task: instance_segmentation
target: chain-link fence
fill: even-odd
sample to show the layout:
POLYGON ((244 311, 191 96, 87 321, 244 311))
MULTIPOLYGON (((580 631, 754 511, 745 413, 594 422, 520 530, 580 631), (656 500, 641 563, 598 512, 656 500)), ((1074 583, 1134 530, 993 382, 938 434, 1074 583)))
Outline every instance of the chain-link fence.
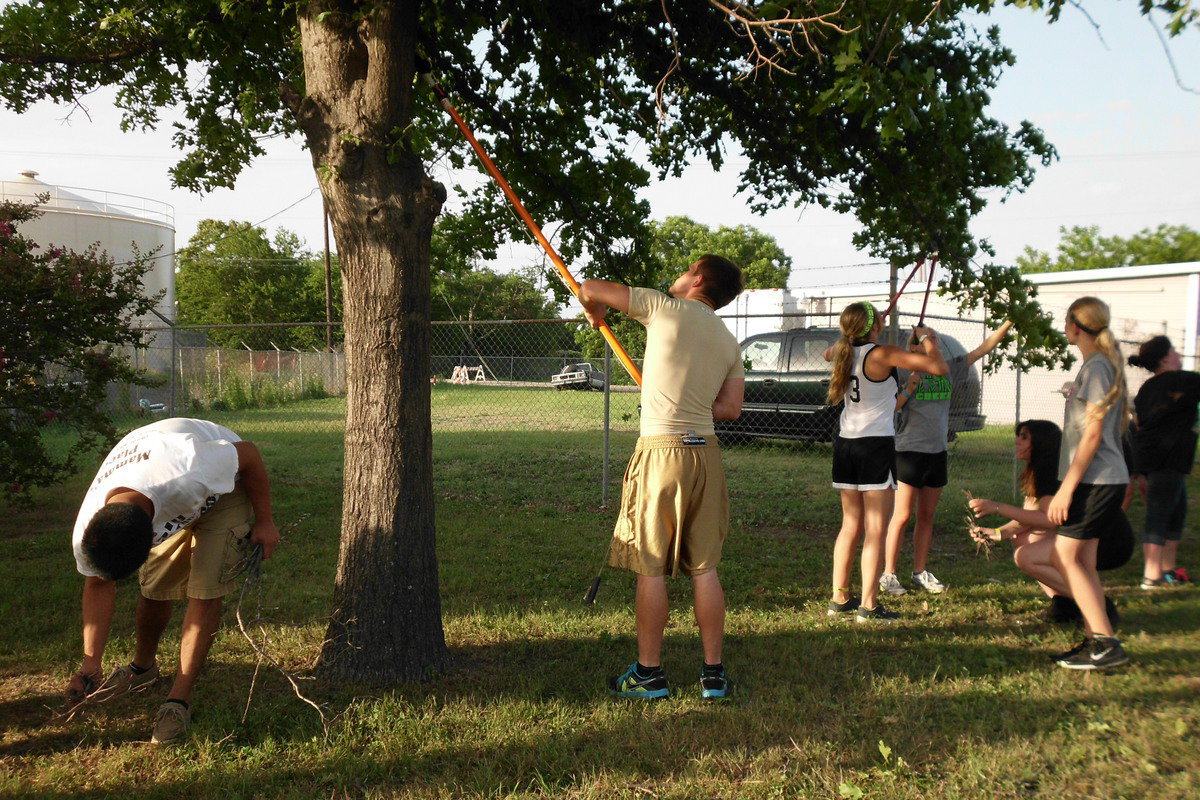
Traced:
MULTIPOLYGON (((480 437, 538 432, 564 434, 596 455, 598 492, 602 502, 612 497, 612 435, 628 446, 638 430, 639 391, 582 320, 433 322, 431 356, 432 421, 435 438, 444 433, 480 437)), ((282 333, 289 326, 181 327, 146 330, 145 347, 132 353, 132 360, 156 379, 154 387, 114 386, 110 392, 110 409, 118 418, 193 415, 274 407, 301 417, 307 412, 299 401, 332 399, 333 413, 344 414, 345 360, 343 353, 293 347, 252 348, 240 342, 286 340, 282 333)), ((746 399, 741 419, 717 427, 727 445, 777 446, 790 440, 820 445, 833 439, 840 409, 824 405, 830 375, 823 351, 837 340, 836 317, 830 313, 724 317, 741 341, 746 377, 746 399)), ((1061 388, 1072 373, 1042 368, 1022 373, 992 356, 984 356, 953 389, 950 423, 951 468, 967 475, 995 470, 997 463, 1012 464, 1012 424, 1023 419, 1038 418, 1061 422, 1063 411, 1061 388)), ((946 357, 965 356, 982 343, 993 327, 983 319, 928 317, 926 323, 939 331, 946 357)), ((917 318, 900 314, 887 336, 903 341, 917 318)), ((1128 371, 1131 395, 1148 375, 1139 369, 1128 371)), ((1139 343, 1124 343, 1130 353, 1139 343)))

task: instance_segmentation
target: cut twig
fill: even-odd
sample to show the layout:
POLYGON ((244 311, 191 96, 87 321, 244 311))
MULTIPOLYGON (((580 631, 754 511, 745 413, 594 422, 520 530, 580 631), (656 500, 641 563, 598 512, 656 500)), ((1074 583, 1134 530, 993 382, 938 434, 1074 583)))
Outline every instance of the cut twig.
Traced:
MULTIPOLYGON (((261 623, 261 574, 262 552, 261 545, 255 544, 250 549, 246 556, 238 562, 236 575, 243 571, 246 576, 241 589, 235 612, 238 629, 259 657, 259 664, 265 661, 275 668, 289 683, 296 697, 318 712, 325 735, 329 734, 329 721, 323 707, 305 695, 300 689, 297 678, 266 650, 271 645, 265 628, 261 623), (243 614, 243 606, 248 592, 254 592, 257 596, 257 609, 254 619, 250 622, 258 624, 258 630, 262 640, 262 645, 249 633, 243 614)), ((256 681, 252 680, 243 717, 244 722, 248 713, 256 681)), ((306 517, 301 517, 289 525, 289 530, 299 524, 306 517)), ((255 678, 258 672, 256 665, 255 678)))

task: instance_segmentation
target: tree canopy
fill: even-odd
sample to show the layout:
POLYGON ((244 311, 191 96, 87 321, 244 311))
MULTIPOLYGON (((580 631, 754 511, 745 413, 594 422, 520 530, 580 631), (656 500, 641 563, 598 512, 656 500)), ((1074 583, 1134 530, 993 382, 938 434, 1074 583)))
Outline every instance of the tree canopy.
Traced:
POLYGON ((1164 224, 1152 229, 1147 228, 1129 237, 1102 235, 1099 226, 1059 227, 1061 239, 1055 253, 1048 252, 1026 247, 1017 260, 1017 267, 1024 273, 1093 269, 1097 268, 1182 263, 1200 261, 1200 232, 1188 226, 1164 224))

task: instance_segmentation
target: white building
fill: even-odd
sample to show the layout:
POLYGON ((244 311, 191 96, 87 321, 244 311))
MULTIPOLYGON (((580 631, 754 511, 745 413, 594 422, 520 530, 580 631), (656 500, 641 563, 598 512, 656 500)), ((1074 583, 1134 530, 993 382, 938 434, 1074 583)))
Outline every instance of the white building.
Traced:
MULTIPOLYGON (((1200 370, 1200 261, 1178 264, 1137 266, 1032 274, 1025 277, 1036 287, 1037 299, 1061 331, 1069 304, 1080 296, 1096 296, 1108 304, 1113 315, 1111 327, 1127 355, 1134 353, 1141 342, 1155 335, 1166 334, 1184 358, 1184 369, 1200 370)), ((875 283, 829 289, 765 290, 781 293, 770 301, 754 299, 762 290, 747 292, 746 309, 781 308, 774 319, 725 320, 737 334, 744 328, 754 333, 798 327, 836 325, 839 312, 850 302, 866 299, 882 310, 889 301, 888 286, 875 283), (784 316, 789 308, 795 316, 784 316)), ((982 409, 991 424, 1007 424, 1023 418, 1039 417, 1062 423, 1063 400, 1059 391, 1078 364, 1070 371, 1035 368, 1021 375, 1009 367, 984 376, 982 409)), ((982 311, 960 312, 954 303, 931 292, 927 312, 931 326, 955 337, 969 349, 976 345, 997 322, 983 320, 982 311)), ((927 275, 917 273, 897 304, 906 324, 911 325, 921 312, 927 275)), ((1131 397, 1150 374, 1138 368, 1125 368, 1131 397)), ((722 309, 722 316, 730 318, 735 312, 722 309)))
MULTIPOLYGON (((21 232, 45 248, 54 244, 81 252, 94 244, 118 262, 130 261, 137 253, 153 256, 152 267, 142 280, 147 295, 163 293, 155 309, 167 319, 175 320, 175 235, 173 207, 165 203, 141 197, 113 192, 52 185, 37 179, 38 173, 30 170, 11 180, 0 181, 0 201, 7 200, 38 204, 43 215, 20 226, 21 232), (40 196, 48 195, 48 200, 42 204, 40 196)), ((161 326, 163 321, 152 314, 138 321, 148 326, 161 326)))

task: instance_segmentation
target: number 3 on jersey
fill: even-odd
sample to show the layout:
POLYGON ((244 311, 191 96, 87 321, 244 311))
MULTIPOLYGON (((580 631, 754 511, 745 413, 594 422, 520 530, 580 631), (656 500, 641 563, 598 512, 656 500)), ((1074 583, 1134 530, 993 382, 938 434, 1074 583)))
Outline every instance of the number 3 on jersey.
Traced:
POLYGON ((850 401, 856 403, 860 402, 859 379, 857 375, 850 375, 850 387, 847 396, 850 401))

